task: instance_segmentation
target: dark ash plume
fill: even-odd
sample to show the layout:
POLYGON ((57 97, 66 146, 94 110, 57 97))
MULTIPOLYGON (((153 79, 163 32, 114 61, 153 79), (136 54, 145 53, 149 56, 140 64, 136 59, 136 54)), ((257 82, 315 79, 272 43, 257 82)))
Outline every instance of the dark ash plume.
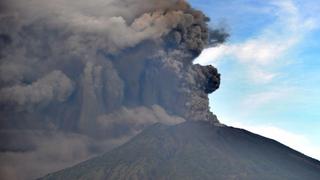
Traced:
POLYGON ((222 30, 209 30, 207 23, 209 19, 201 12, 193 9, 184 0, 96 0, 92 1, 42 0, 29 1, 21 0, 5 0, 1 2, 0 23, 0 161, 0 175, 5 179, 31 179, 71 165, 112 148, 124 142, 147 126, 156 122, 175 124, 184 121, 209 121, 219 123, 216 117, 209 110, 208 94, 219 88, 220 76, 215 67, 207 66, 193 65, 193 61, 205 47, 217 45, 224 42, 228 35, 222 30), (28 165, 20 162, 33 162, 28 165))

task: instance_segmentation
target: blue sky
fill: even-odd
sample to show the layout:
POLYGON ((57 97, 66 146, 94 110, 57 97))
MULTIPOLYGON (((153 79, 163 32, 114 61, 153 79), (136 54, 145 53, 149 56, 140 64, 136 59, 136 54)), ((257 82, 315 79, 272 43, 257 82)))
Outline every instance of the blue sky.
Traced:
POLYGON ((231 35, 227 43, 216 48, 207 48, 195 62, 205 65, 212 64, 217 67, 222 75, 222 81, 221 88, 210 96, 210 104, 213 112, 217 114, 221 122, 228 125, 240 127, 277 140, 310 156, 320 159, 320 39, 320 0, 284 0, 278 1, 274 0, 226 0, 222 1, 208 0, 188 0, 194 7, 203 11, 211 18, 210 27, 224 26, 231 35))

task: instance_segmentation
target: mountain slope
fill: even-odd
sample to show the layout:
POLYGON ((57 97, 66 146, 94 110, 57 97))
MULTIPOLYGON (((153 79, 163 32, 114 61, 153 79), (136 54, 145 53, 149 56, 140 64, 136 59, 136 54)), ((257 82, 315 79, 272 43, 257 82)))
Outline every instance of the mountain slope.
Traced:
POLYGON ((127 143, 120 147, 103 155, 87 161, 73 167, 48 175, 41 179, 106 179, 110 180, 133 179, 137 179, 141 180, 148 179, 196 179, 203 180, 207 179, 228 180, 303 180, 320 180, 320 162, 295 151, 277 142, 251 133, 244 130, 228 127, 215 126, 205 122, 187 122, 174 126, 167 126, 159 124, 154 125, 144 131, 127 143))

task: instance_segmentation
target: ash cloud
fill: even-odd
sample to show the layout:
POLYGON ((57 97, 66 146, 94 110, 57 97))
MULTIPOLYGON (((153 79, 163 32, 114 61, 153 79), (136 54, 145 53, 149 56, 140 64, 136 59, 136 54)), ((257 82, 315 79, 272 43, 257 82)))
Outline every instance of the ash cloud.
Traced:
POLYGON ((193 65, 193 61, 205 47, 218 45, 226 40, 229 35, 222 29, 209 29, 207 23, 209 19, 201 12, 194 9, 182 0, 96 0, 92 1, 42 0, 29 1, 21 0, 3 0, 0 5, 0 140, 0 175, 6 179, 31 179, 66 167, 108 150, 122 143, 139 132, 148 125, 158 122, 169 124, 174 124, 186 121, 209 121, 219 123, 216 117, 209 110, 208 94, 219 88, 220 76, 215 67, 207 66, 193 65))
POLYGON ((72 82, 67 76, 60 71, 54 71, 40 79, 28 85, 16 85, 9 87, 2 88, 0 92, 0 103, 6 105, 12 104, 14 106, 33 106, 39 104, 43 104, 48 103, 53 101, 62 102, 69 98, 73 91, 73 87, 72 82))

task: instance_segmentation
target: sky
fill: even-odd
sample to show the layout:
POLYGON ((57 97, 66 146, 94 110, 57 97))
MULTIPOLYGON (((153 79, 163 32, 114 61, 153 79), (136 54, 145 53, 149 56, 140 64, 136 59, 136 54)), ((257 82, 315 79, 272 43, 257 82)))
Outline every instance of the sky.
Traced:
POLYGON ((205 0, 189 0, 192 6, 205 12, 211 19, 210 26, 215 27, 219 26, 225 28, 231 35, 227 43, 215 48, 207 48, 194 62, 204 65, 213 65, 218 68, 222 78, 221 87, 209 97, 211 109, 218 117, 221 122, 228 125, 246 129, 253 132, 276 140, 316 159, 320 159, 320 42, 320 17, 318 13, 320 9, 320 0, 284 0, 278 1, 274 0, 227 0, 223 1, 205 0))

